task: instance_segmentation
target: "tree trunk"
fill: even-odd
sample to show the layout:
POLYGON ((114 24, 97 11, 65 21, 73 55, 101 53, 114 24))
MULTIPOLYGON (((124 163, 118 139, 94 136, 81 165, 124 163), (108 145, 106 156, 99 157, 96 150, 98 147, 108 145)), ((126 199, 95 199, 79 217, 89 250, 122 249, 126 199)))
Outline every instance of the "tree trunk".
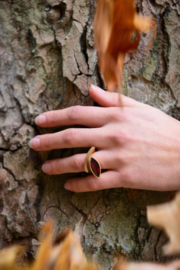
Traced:
MULTIPOLYGON (((142 191, 123 189, 108 190, 82 194, 77 194, 64 190, 64 182, 73 175, 48 176, 41 171, 41 165, 45 159, 68 156, 78 152, 87 151, 83 149, 71 149, 55 150, 44 154, 29 150, 28 142, 36 134, 40 134, 57 131, 44 129, 37 127, 34 122, 35 117, 43 112, 75 105, 93 105, 93 101, 89 95, 89 87, 92 83, 104 87, 97 65, 97 57, 93 47, 93 20, 95 9, 95 0, 14 0, 0 0, 0 163, 0 212, 0 248, 13 243, 18 243, 27 245, 25 256, 28 260, 33 257, 38 246, 38 231, 46 220, 53 219, 55 226, 55 234, 69 226, 78 233, 85 252, 89 259, 98 261, 106 269, 111 268, 114 262, 122 255, 131 260, 164 261, 161 248, 167 239, 159 230, 149 227, 146 220, 146 206, 166 201, 172 197, 173 193, 142 191)), ((178 119, 180 115, 180 61, 178 56, 180 43, 180 5, 177 0, 138 0, 136 10, 157 20, 157 36, 153 47, 147 56, 147 45, 152 36, 143 34, 137 52, 127 56, 125 61, 123 91, 131 97, 159 108, 178 119)))

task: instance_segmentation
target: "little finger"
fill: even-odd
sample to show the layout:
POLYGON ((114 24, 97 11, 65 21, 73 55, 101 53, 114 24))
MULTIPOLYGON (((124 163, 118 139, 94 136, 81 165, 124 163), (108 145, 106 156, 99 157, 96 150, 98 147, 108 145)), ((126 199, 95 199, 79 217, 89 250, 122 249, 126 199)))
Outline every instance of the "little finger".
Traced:
POLYGON ((92 175, 89 176, 85 178, 79 178, 69 179, 65 184, 65 189, 75 192, 85 192, 94 191, 112 188, 119 187, 121 187, 121 183, 119 177, 119 173, 114 171, 108 171, 101 174, 100 178, 96 178, 92 175))

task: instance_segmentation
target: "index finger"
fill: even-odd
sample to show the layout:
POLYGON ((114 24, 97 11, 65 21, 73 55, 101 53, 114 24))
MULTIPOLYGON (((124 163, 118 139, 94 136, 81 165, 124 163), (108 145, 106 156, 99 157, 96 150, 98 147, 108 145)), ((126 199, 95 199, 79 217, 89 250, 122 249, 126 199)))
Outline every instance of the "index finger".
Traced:
MULTIPOLYGON (((97 86, 91 85, 90 90, 90 94, 93 99, 99 104, 104 107, 118 107, 120 106, 119 97, 119 93, 111 92, 106 91, 102 89, 97 86)), ((129 97, 122 95, 121 94, 122 103, 122 107, 137 107, 144 106, 144 104, 133 99, 129 97)))
POLYGON ((52 127, 63 126, 78 125, 82 125, 90 127, 101 127, 105 125, 110 119, 110 109, 112 112, 113 108, 92 107, 88 106, 72 106, 74 107, 67 108, 60 110, 58 110, 46 112, 40 115, 35 119, 35 123, 40 126, 43 127, 52 127))

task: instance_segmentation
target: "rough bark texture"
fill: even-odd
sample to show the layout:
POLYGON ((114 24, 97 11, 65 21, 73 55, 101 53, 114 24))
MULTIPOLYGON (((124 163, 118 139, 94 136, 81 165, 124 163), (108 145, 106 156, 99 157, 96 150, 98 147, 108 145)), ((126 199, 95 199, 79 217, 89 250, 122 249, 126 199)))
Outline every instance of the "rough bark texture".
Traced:
MULTIPOLYGON (((40 228, 46 220, 53 219, 55 224, 55 234, 69 225, 79 234, 84 250, 89 258, 97 261, 108 270, 121 254, 131 260, 163 261, 161 247, 167 239, 160 231, 148 226, 146 219, 146 205, 158 203, 169 200, 173 194, 121 189, 109 190, 83 194, 75 194, 64 190, 63 184, 71 175, 55 176, 47 176, 39 170, 44 159, 56 157, 62 157, 86 150, 78 149, 70 149, 52 151, 43 155, 29 150, 28 142, 34 135, 55 131, 41 129, 35 126, 34 120, 37 115, 48 110, 59 109, 75 105, 94 105, 88 91, 91 82, 103 87, 101 77, 98 70, 96 53, 93 48, 93 19, 95 7, 95 0, 30 0, 0 0, 0 170, 0 248, 13 243, 21 243, 27 245, 25 256, 28 260, 33 256, 39 244, 37 236, 40 228)), ((150 36, 143 35, 137 53, 128 55, 125 62, 123 92, 138 100, 155 106, 175 117, 180 118, 180 60, 179 56, 180 36, 180 4, 175 0, 138 0, 137 5, 138 12, 157 19, 157 37, 154 45, 147 56, 146 51, 150 36)))

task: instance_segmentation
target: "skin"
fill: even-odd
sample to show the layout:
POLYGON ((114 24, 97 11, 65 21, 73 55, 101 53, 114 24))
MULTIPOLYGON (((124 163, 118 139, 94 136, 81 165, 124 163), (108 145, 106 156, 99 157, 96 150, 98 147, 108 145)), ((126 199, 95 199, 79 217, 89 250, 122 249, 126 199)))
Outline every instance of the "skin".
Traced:
MULTIPOLYGON (((76 192, 83 192, 122 187, 128 188, 152 190, 164 191, 180 189, 180 123, 175 119, 155 108, 138 102, 128 97, 122 96, 122 107, 119 109, 119 98, 117 93, 107 92, 93 85, 90 89, 90 96, 103 107, 94 107, 76 106, 60 110, 52 111, 44 113, 36 118, 36 124, 42 127, 52 127, 70 125, 83 125, 90 128, 70 128, 63 131, 51 134, 40 135, 34 138, 30 142, 30 147, 38 151, 43 151, 57 149, 95 146, 97 150, 92 156, 100 163, 102 169, 107 169, 98 179, 91 175, 84 178, 79 178, 69 179, 65 185, 66 189, 76 192)), ((86 154, 78 154, 70 157, 46 161, 42 168, 43 171, 48 174, 60 174, 72 172, 80 172, 84 171, 84 163, 86 154)))

